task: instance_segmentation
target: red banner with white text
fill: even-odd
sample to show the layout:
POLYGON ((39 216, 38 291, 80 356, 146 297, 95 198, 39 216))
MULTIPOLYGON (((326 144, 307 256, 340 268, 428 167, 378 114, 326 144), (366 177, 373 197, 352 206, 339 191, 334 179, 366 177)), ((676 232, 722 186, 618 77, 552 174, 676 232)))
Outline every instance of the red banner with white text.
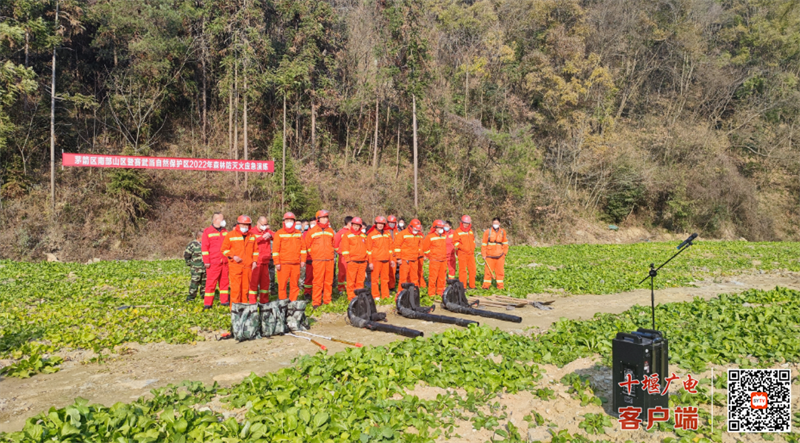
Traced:
POLYGON ((200 171, 234 171, 264 173, 274 173, 274 161, 215 159, 178 158, 166 157, 152 157, 86 154, 63 153, 62 160, 62 165, 66 167, 128 168, 151 169, 189 170, 200 171))

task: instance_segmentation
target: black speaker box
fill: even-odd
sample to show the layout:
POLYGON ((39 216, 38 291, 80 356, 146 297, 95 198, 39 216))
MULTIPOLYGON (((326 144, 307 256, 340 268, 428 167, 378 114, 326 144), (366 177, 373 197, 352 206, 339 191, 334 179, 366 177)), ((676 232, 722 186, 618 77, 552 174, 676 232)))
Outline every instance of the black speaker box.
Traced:
POLYGON ((642 389, 641 381, 646 377, 657 373, 661 392, 666 385, 665 379, 669 377, 668 356, 668 342, 661 332, 643 328, 639 328, 636 332, 629 333, 619 332, 612 342, 613 375, 612 373, 613 411, 614 415, 618 415, 619 408, 631 406, 642 408, 642 419, 647 421, 647 410, 658 406, 669 408, 669 395, 651 394, 642 389), (630 374, 632 380, 636 380, 641 383, 632 386, 630 394, 627 387, 618 384, 627 380, 626 374, 630 374))

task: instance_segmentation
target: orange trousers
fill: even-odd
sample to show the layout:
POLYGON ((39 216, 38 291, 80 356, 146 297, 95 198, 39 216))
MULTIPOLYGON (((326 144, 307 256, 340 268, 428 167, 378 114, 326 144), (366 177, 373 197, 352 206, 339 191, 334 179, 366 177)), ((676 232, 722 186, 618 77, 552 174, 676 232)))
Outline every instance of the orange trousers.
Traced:
POLYGON ((256 303, 256 295, 258 295, 258 303, 269 303, 270 287, 270 276, 268 262, 264 263, 259 263, 254 270, 252 270, 250 281, 249 302, 252 304, 256 303))
POLYGON ((443 261, 435 261, 431 260, 429 263, 429 270, 428 293, 429 297, 442 296, 446 283, 447 262, 443 261))
POLYGON ((363 288, 366 274, 366 270, 368 265, 366 261, 360 262, 351 261, 346 265, 347 295, 349 301, 356 297, 355 290, 363 288))
MULTIPOLYGON (((337 288, 340 293, 345 291, 347 287, 347 273, 346 264, 342 259, 341 255, 336 254, 338 255, 338 261, 337 284, 337 288)), ((362 282, 363 284, 363 277, 362 282)))
POLYGON ((373 298, 389 298, 389 276, 390 272, 393 273, 394 269, 390 265, 390 261, 383 262, 377 261, 373 263, 373 268, 371 276, 371 289, 373 298))
POLYGON ((249 298, 248 293, 250 290, 251 264, 247 265, 233 262, 229 262, 229 274, 230 290, 231 304, 238 303, 249 303, 249 298))
POLYGON ((397 285, 396 278, 396 272, 396 268, 392 267, 390 267, 389 274, 389 291, 394 290, 397 285))
POLYGON ((486 258, 485 261, 486 261, 484 274, 483 285, 482 284, 483 289, 487 289, 491 287, 491 283, 492 279, 496 280, 497 288, 500 289, 504 289, 504 268, 505 256, 498 258, 486 258))
POLYGON ((289 287, 289 293, 288 298, 292 301, 296 301, 299 294, 299 290, 300 264, 281 264, 280 270, 276 272, 276 276, 278 283, 278 298, 284 301, 287 297, 287 283, 289 287))
POLYGON ((418 260, 418 283, 420 284, 416 285, 420 288, 425 288, 427 287, 426 282, 424 278, 424 257, 420 257, 418 260))
POLYGON ((313 262, 307 261, 305 271, 306 271, 305 278, 303 285, 303 289, 304 295, 312 295, 312 291, 314 282, 314 273, 313 262))
POLYGON ((401 260, 400 268, 400 272, 398 286, 402 285, 403 283, 412 282, 415 286, 419 286, 419 272, 418 268, 420 263, 419 261, 413 261, 401 260))
POLYGON ((324 260, 314 261, 312 304, 314 306, 318 306, 322 304, 330 304, 332 301, 332 288, 333 282, 334 260, 324 260))
POLYGON ((476 262, 474 253, 458 253, 458 278, 466 288, 476 289, 476 262))

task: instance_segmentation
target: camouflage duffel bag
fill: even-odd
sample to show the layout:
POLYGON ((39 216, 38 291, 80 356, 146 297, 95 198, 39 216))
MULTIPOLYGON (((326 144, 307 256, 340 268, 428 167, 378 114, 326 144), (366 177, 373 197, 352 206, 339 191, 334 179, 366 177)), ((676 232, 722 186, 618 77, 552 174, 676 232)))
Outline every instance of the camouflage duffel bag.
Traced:
POLYGON ((288 298, 283 300, 277 300, 276 302, 277 304, 274 310, 276 318, 275 321, 275 326, 274 335, 281 335, 287 333, 289 331, 286 325, 286 321, 287 311, 290 301, 288 298))
MULTIPOLYGON (((279 301, 275 300, 268 303, 257 305, 259 306, 261 325, 261 337, 264 338, 282 334, 282 332, 277 332, 278 328, 278 323, 280 314, 280 310, 278 305, 279 301)), ((279 328, 283 331, 283 325, 279 328)))
POLYGON ((298 300, 287 304, 286 325, 289 330, 293 332, 296 331, 305 331, 309 329, 309 324, 305 313, 305 309, 308 302, 304 300, 298 300))
POLYGON ((232 305, 231 313, 232 329, 232 334, 237 341, 251 340, 260 338, 261 334, 261 323, 257 304, 236 303, 232 305))

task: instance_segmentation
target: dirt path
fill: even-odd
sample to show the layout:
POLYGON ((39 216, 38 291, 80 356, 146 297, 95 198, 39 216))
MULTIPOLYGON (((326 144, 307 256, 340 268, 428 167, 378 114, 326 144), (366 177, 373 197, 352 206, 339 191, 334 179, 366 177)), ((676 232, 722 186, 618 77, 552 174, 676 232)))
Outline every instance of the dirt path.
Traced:
MULTIPOLYGON (((109 406, 117 402, 128 402, 148 393, 151 389, 186 380, 194 380, 228 386, 238 382, 253 372, 260 374, 290 365, 295 357, 318 352, 316 346, 304 340, 285 336, 237 344, 232 341, 204 341, 195 345, 129 344, 129 354, 116 356, 103 364, 82 364, 87 356, 73 352, 62 366, 62 370, 54 374, 41 374, 28 379, 0 378, 0 431, 10 432, 21 429, 26 419, 53 406, 62 407, 72 403, 74 398, 80 397, 109 406)), ((529 328, 545 329, 560 318, 583 319, 591 318, 596 312, 619 313, 636 304, 649 305, 650 295, 648 289, 608 295, 585 295, 562 297, 547 295, 529 297, 540 300, 556 298, 552 311, 543 311, 528 307, 509 312, 524 318, 521 324, 509 323, 490 319, 461 316, 478 320, 483 324, 517 333, 529 328)), ((667 289, 656 292, 657 303, 688 301, 697 296, 705 298, 752 288, 771 289, 778 285, 800 290, 800 274, 784 273, 768 275, 752 275, 697 282, 696 287, 667 289)), ((346 325, 344 316, 328 314, 313 326, 313 332, 359 342, 368 345, 382 345, 402 337, 391 334, 362 330, 346 325)), ((452 325, 424 322, 389 315, 389 323, 421 330, 427 334, 441 332, 452 325)), ((330 353, 340 351, 346 346, 325 341, 330 353)))

